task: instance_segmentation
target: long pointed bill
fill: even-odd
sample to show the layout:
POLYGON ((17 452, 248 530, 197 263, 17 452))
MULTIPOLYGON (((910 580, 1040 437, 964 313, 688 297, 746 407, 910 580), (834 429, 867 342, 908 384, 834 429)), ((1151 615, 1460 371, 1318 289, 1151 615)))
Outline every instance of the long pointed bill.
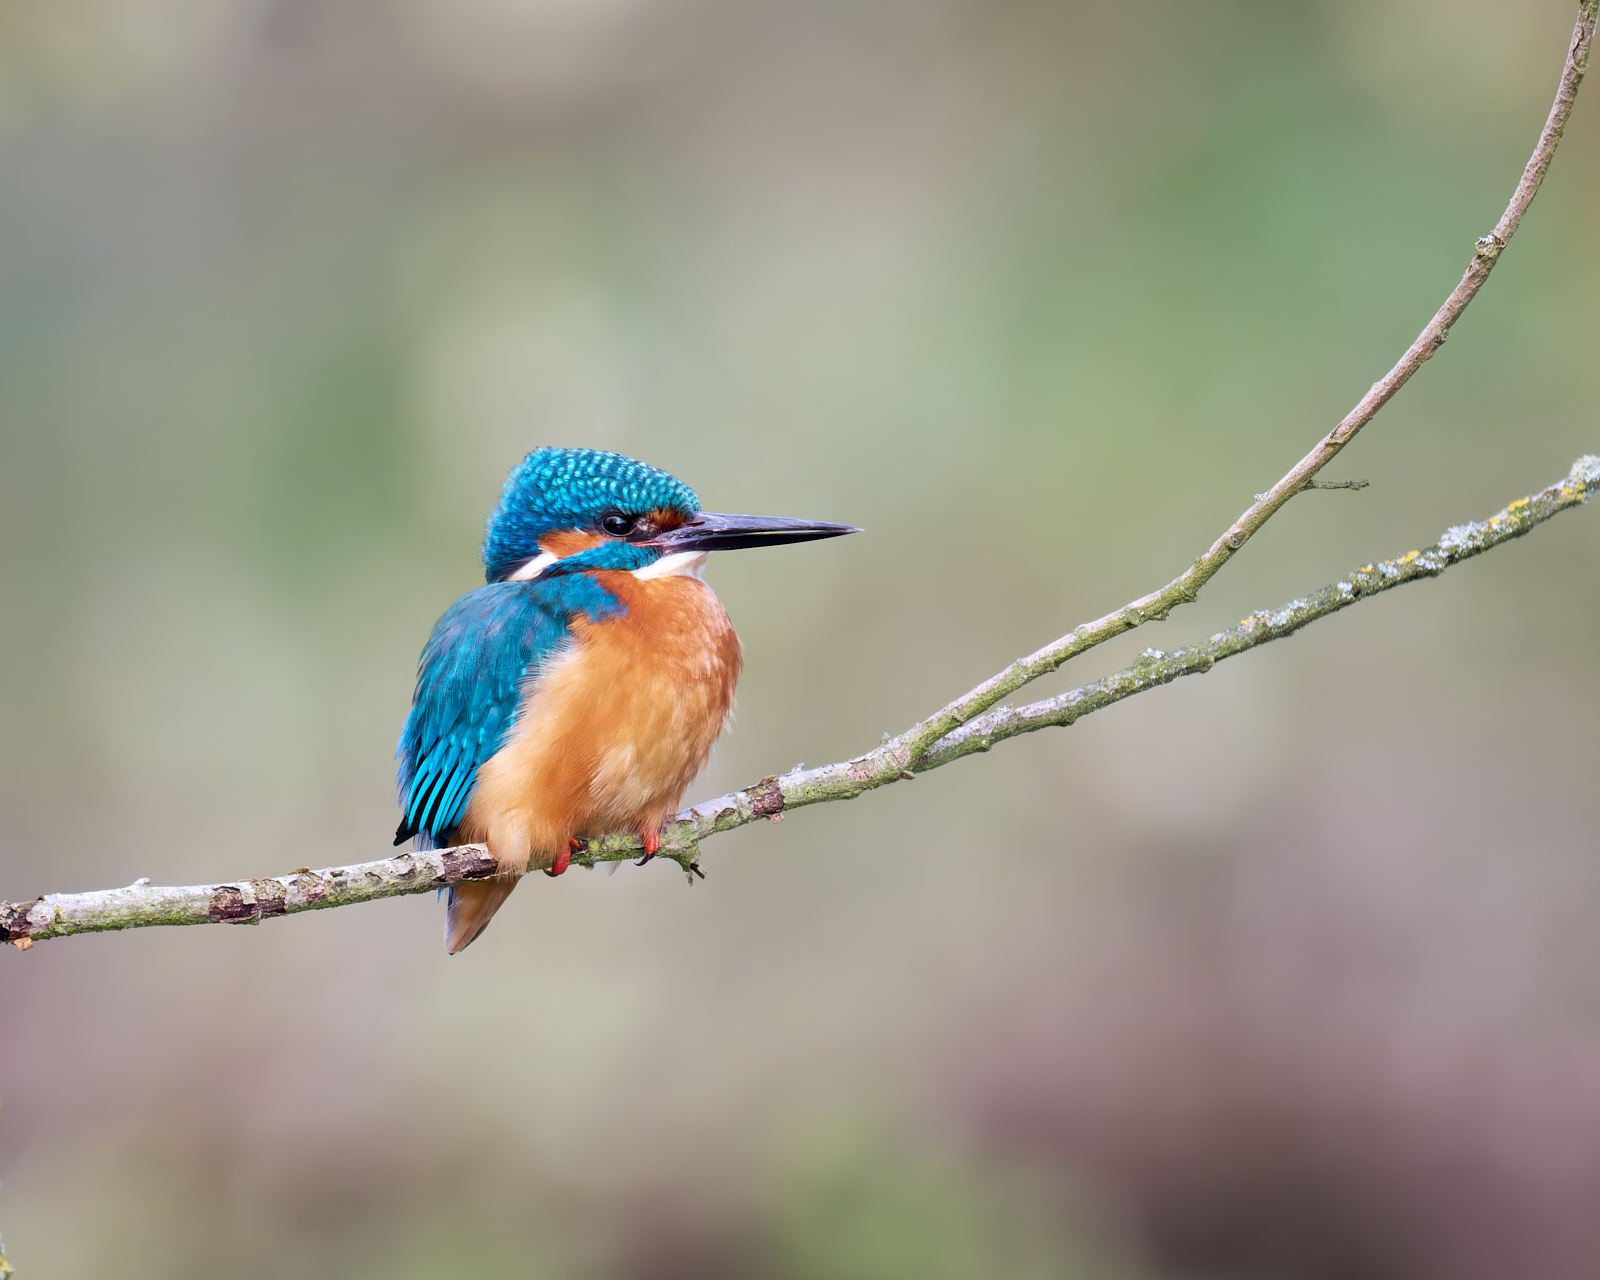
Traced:
POLYGON ((862 531, 852 526, 794 519, 700 512, 683 525, 663 532, 651 540, 651 545, 661 546, 669 552, 694 551, 700 552, 778 545, 835 537, 862 531))

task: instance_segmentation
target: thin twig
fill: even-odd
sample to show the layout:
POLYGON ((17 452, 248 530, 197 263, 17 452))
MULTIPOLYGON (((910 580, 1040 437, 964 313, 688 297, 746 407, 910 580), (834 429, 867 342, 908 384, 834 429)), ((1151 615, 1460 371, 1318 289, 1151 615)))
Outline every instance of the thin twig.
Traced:
POLYGON ((1117 611, 1077 628, 980 684, 936 715, 891 741, 906 768, 916 769, 934 742, 1020 688, 1101 643, 1150 621, 1164 621, 1174 608, 1195 601, 1201 589, 1241 546, 1343 449, 1447 339, 1450 330, 1490 274, 1538 190, 1563 133, 1588 62, 1600 0, 1582 0, 1555 100, 1543 130, 1505 212, 1490 234, 1479 239, 1465 275, 1400 360, 1322 440, 1276 484, 1252 504, 1187 571, 1160 590, 1134 600, 1117 611))
MULTIPOLYGON (((1309 481, 1303 486, 1303 490, 1360 490, 1370 486, 1370 482, 1364 479, 1348 481, 1309 481)), ((1264 494, 1256 494, 1255 498, 1259 501, 1267 496, 1264 494)))
MULTIPOLYGON (((1361 568, 1311 596, 1294 600, 1275 611, 1255 613, 1233 628, 1170 654, 1148 649, 1133 666, 1072 691, 1019 708, 997 708, 941 736, 923 756, 922 772, 989 749, 997 742, 1046 727, 1068 725, 1090 713, 1183 676, 1209 671, 1216 663, 1291 634, 1310 623, 1394 587, 1442 574, 1447 568, 1521 536, 1560 511, 1583 504, 1600 488, 1600 456, 1580 458, 1566 479, 1512 504, 1486 521, 1452 527, 1433 546, 1361 568)), ((138 883, 123 889, 45 897, 28 904, 0 903, 0 937, 26 950, 39 940, 78 933, 160 925, 256 923, 265 918, 427 891, 457 881, 492 876, 496 864, 483 846, 471 845, 316 872, 304 869, 286 876, 175 888, 138 883)), ((913 776, 886 746, 853 760, 765 779, 754 786, 683 810, 663 834, 661 853, 692 873, 697 870, 698 845, 703 838, 808 805, 845 799, 913 776)), ((633 836, 590 841, 572 860, 583 865, 634 857, 640 848, 633 836)))
POLYGON ((1069 725, 1086 714, 1180 677, 1208 672, 1215 663, 1292 634, 1312 622, 1342 610, 1363 599, 1421 579, 1437 577, 1449 567, 1523 535, 1561 510, 1584 504, 1600 487, 1600 457, 1588 456, 1578 459, 1566 480, 1515 502, 1489 520, 1452 527, 1433 546, 1376 564, 1368 564, 1310 596, 1292 600, 1278 610, 1258 612, 1204 642, 1169 653, 1149 648, 1132 667, 1080 688, 1017 709, 999 708, 967 723, 940 740, 924 759, 923 769, 936 767, 977 751, 987 751, 995 742, 1047 727, 1069 725))

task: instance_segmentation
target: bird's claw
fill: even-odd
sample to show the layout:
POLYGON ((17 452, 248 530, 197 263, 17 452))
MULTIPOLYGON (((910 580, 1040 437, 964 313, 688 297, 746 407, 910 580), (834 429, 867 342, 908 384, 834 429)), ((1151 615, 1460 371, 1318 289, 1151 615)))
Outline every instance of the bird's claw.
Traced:
POLYGON ((655 829, 640 833, 643 842, 644 856, 635 862, 636 867, 644 865, 654 858, 661 846, 661 832, 655 829))
POLYGON ((583 841, 575 836, 568 839, 567 848, 559 853, 555 858, 551 867, 544 872, 549 876, 554 877, 563 874, 570 866, 572 854, 583 848, 583 841))

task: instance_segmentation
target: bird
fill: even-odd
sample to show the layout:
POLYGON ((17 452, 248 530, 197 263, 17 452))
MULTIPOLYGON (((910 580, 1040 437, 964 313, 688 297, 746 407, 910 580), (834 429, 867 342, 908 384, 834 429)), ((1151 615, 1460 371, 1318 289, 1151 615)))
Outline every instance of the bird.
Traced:
POLYGON ((525 874, 537 868, 559 877, 583 838, 636 832, 648 861, 660 848, 661 832, 728 720, 743 662, 741 645, 722 605, 702 575, 710 552, 836 537, 861 531, 852 525, 704 512, 694 491, 670 473, 611 451, 548 447, 534 450, 512 469, 488 521, 481 552, 486 584, 464 593, 438 620, 420 656, 413 700, 397 745, 400 820, 394 844, 415 838, 419 849, 483 843, 498 866, 490 879, 458 882, 448 890, 444 947, 454 955, 477 939, 525 874))

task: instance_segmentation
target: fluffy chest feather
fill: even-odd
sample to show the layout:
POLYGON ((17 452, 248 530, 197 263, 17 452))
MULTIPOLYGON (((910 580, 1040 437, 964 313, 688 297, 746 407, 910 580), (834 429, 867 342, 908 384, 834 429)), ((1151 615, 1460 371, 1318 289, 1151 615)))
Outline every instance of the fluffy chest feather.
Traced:
POLYGON ((604 571, 593 576, 626 607, 626 614, 595 623, 579 616, 563 649, 526 685, 512 736, 483 767, 461 825, 462 839, 483 839, 509 869, 548 865, 572 835, 655 829, 679 806, 684 791, 702 767, 729 713, 742 662, 737 638, 716 595, 697 577, 678 574, 641 579, 625 571, 604 571))

